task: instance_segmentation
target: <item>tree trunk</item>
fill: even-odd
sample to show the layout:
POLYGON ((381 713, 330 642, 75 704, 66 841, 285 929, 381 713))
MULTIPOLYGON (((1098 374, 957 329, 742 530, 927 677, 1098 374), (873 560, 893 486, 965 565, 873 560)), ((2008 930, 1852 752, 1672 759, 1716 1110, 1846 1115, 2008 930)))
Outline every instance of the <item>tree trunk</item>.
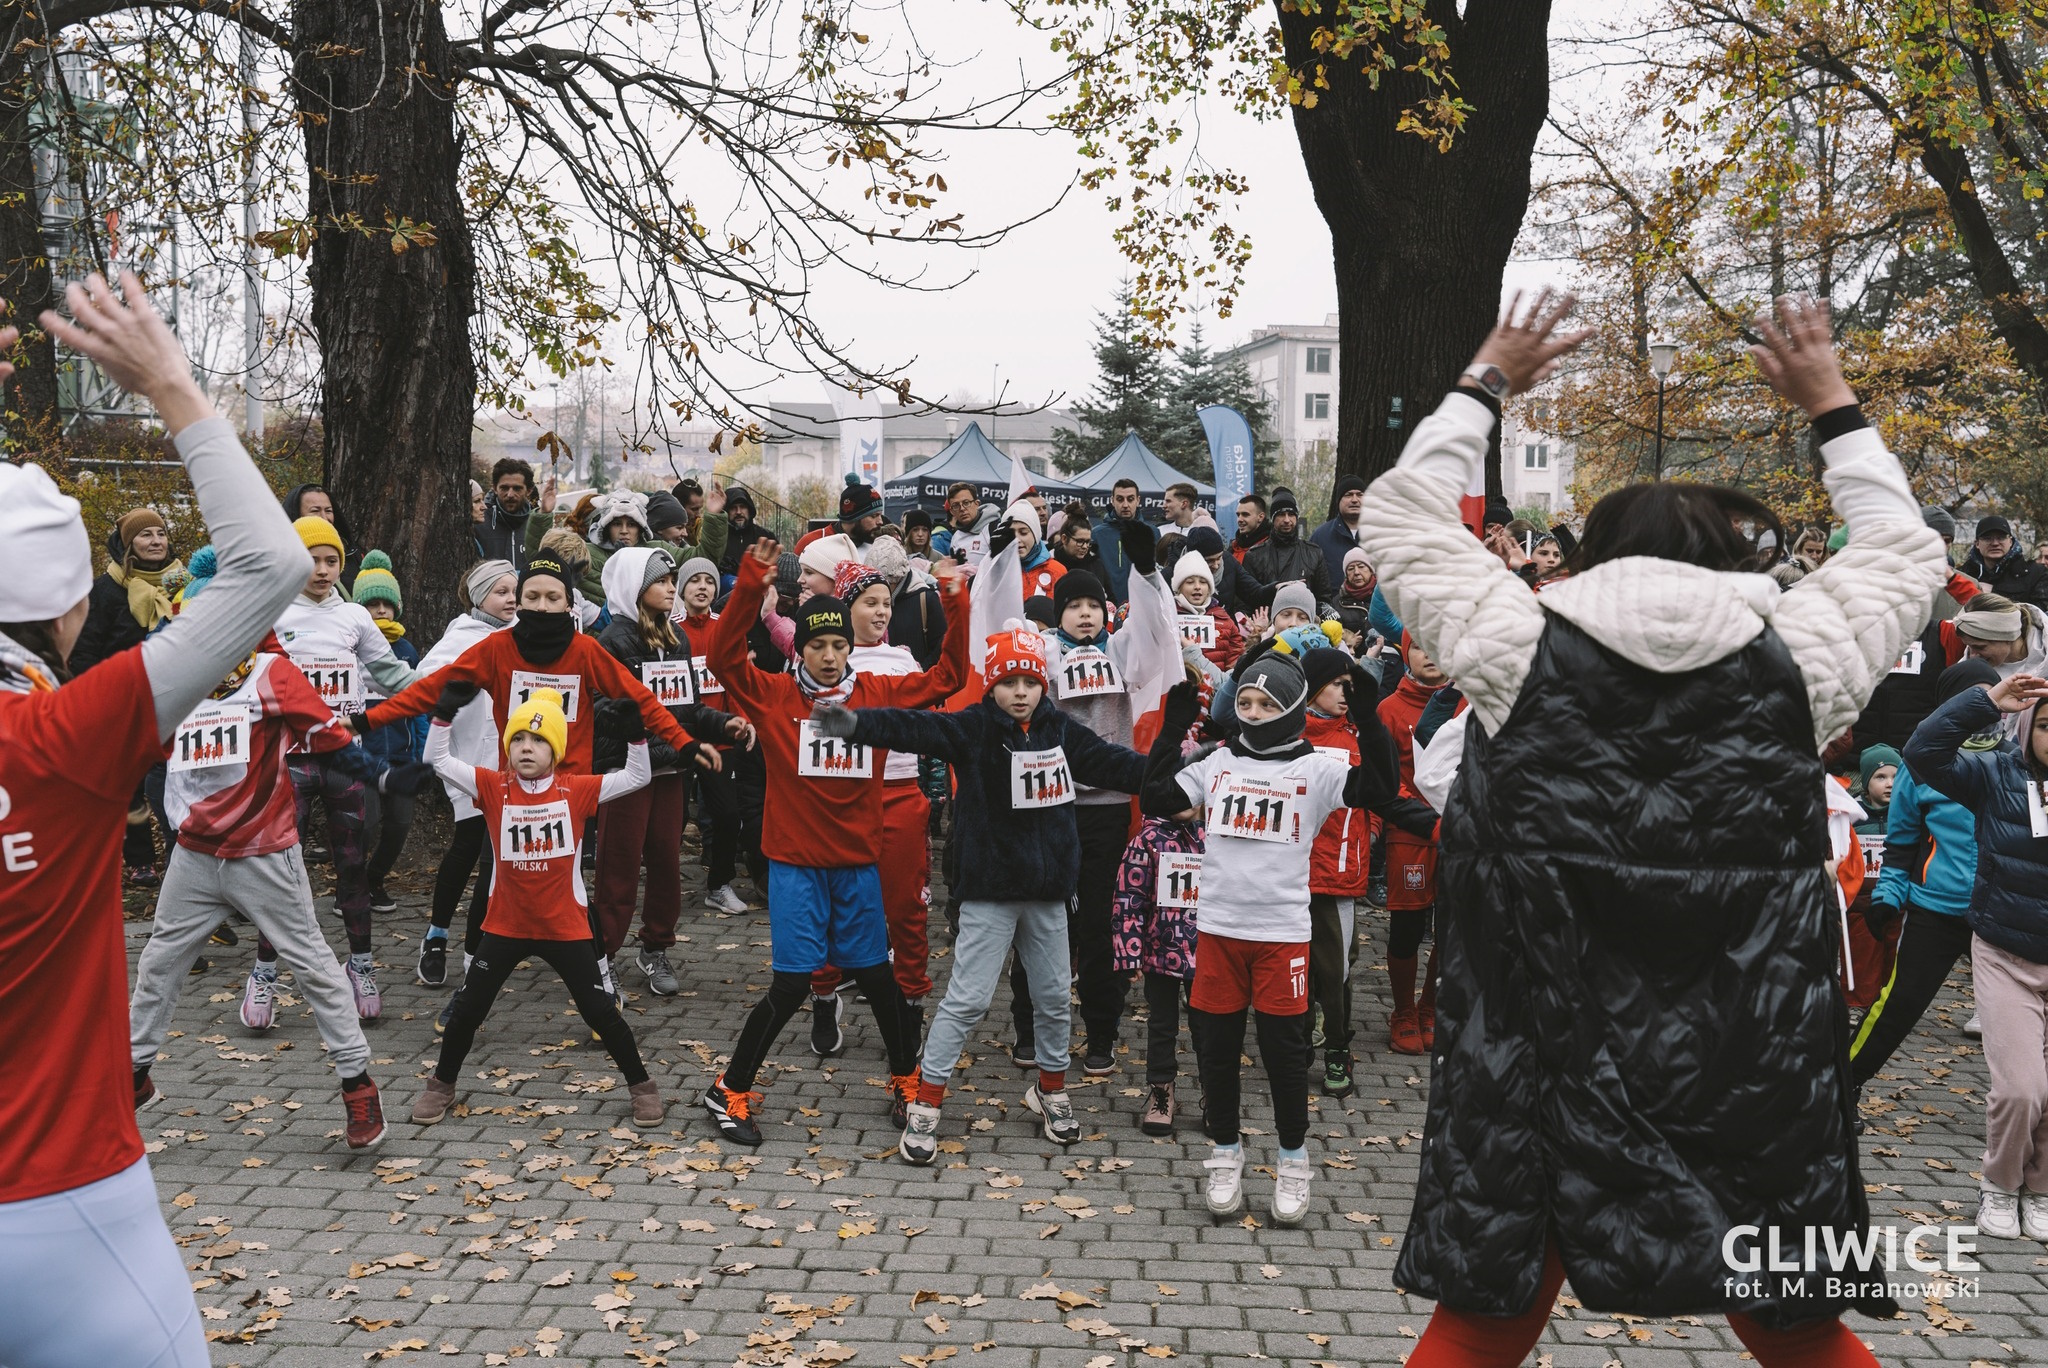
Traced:
POLYGON ((296 0, 294 86, 307 146, 310 214, 318 231, 311 253, 312 320, 321 342, 322 366, 325 483, 363 545, 385 550, 407 590, 407 617, 428 637, 458 611, 455 581, 475 555, 469 532, 469 478, 476 381, 468 328, 475 309, 474 256, 460 195, 453 68, 439 0, 296 0), (401 229, 415 235, 411 246, 395 251, 401 229))
MULTIPOLYGON (((1426 94, 1420 77, 1390 72, 1375 91, 1359 72, 1359 61, 1326 60, 1328 85, 1314 110, 1296 107, 1293 120, 1316 200, 1331 230, 1340 317, 1338 472, 1372 478, 1392 465, 1416 424, 1439 404, 1498 317, 1504 271, 1528 205, 1534 144, 1548 110, 1547 0, 1467 0, 1462 18, 1454 0, 1428 0, 1428 13, 1448 34, 1451 71, 1475 110, 1447 152, 1433 141, 1396 129, 1401 111, 1426 94)), ((1312 69, 1320 57, 1309 44, 1320 17, 1282 10, 1279 16, 1289 64, 1312 69)), ((1488 460, 1488 491, 1501 492, 1497 436, 1488 460)))
POLYGON ((41 224, 41 197, 31 132, 31 113, 43 86, 40 70, 42 27, 37 6, 11 0, 0 4, 0 39, 6 39, 6 50, 0 53, 0 293, 10 320, 22 329, 22 338, 11 357, 18 369, 4 387, 5 450, 12 455, 44 445, 58 430, 58 382, 54 341, 35 321, 42 311, 56 306, 53 278, 41 224))

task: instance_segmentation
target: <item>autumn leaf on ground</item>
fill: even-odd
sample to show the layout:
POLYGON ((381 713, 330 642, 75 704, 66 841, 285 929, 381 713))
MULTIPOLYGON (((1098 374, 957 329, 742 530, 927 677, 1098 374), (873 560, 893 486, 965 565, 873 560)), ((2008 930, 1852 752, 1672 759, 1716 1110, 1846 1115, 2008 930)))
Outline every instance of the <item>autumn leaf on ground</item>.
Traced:
POLYGON ((877 1222, 873 1220, 843 1222, 837 1231, 838 1239, 847 1240, 877 1233, 878 1227, 877 1222))

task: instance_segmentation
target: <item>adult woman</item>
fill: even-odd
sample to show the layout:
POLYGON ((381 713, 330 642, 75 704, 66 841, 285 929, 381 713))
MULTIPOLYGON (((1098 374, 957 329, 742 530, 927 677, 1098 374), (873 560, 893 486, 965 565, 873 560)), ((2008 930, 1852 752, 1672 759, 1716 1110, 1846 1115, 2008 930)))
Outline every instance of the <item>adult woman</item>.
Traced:
POLYGON ((1410 636, 1457 681, 1470 705, 1465 760, 1444 811, 1438 873, 1441 974, 1427 1150, 1395 1281, 1440 1303, 1409 1367, 1519 1362, 1541 1332, 1565 1273, 1586 1308, 1654 1316, 1720 1310, 1761 1364, 1873 1364, 1838 1316, 1846 1303, 1890 1313, 1890 1299, 1841 1290, 1840 1279, 1872 1279, 1839 1245, 1867 1223, 1847 1065, 1847 1022, 1833 971, 1839 936, 1818 749, 1845 728, 1927 614, 1947 567, 1897 464, 1865 422, 1833 356, 1825 307, 1786 298, 1755 352, 1767 381, 1813 419, 1833 498, 1852 535, 1845 549, 1784 594, 1759 575, 1737 519, 1777 531, 1770 511, 1739 492, 1664 482, 1621 489, 1593 508, 1570 576, 1535 596, 1459 523, 1458 501, 1486 448, 1504 394, 1540 382, 1584 336, 1555 334, 1571 302, 1544 295, 1491 333, 1465 378, 1370 492, 1360 538, 1410 636), (1735 1277, 1726 1259, 1756 1252, 1749 1226, 1784 1249, 1819 1246, 1800 1276, 1735 1277))
POLYGON ((344 591, 352 592, 356 574, 360 567, 361 550, 355 539, 350 522, 341 512, 331 493, 320 484, 306 483, 295 487, 284 496, 282 503, 287 516, 296 521, 302 517, 317 517, 334 526, 342 544, 347 548, 338 581, 344 591))
MULTIPOLYGON (((47 311, 39 321, 65 346, 90 357, 120 386, 149 398, 172 435, 218 549, 220 570, 209 591, 160 632, 70 683, 65 662, 84 620, 92 569, 79 509, 35 466, 0 465, 0 543, 8 559, 0 596, 0 851, 0 1033, 11 1045, 0 1052, 0 1360, 15 1368, 62 1368, 92 1362, 203 1368, 209 1357, 182 1260, 164 1225, 133 1113, 126 1012, 113 1009, 127 989, 117 855, 131 795, 184 718, 257 644, 306 578, 308 557, 251 459, 199 389, 177 342, 129 271, 118 297, 97 274, 66 292, 75 323, 47 311)), ((0 349, 14 344, 13 328, 0 330, 0 349)))

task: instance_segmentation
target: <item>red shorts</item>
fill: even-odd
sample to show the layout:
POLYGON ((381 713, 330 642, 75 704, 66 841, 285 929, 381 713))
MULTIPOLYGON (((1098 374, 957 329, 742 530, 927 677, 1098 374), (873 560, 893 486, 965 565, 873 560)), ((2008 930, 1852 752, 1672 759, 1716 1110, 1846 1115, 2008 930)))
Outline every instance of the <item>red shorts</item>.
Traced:
POLYGON ((1436 900, 1435 885, 1437 854, 1437 843, 1390 827, 1385 834, 1387 894, 1387 907, 1391 910, 1421 910, 1432 906, 1436 900))
POLYGON ((1221 936, 1197 930, 1196 967, 1189 1004, 1204 1012, 1231 1013, 1250 1007, 1267 1014, 1285 1016, 1306 1013, 1309 1004, 1308 985, 1309 944, 1250 941, 1221 936))

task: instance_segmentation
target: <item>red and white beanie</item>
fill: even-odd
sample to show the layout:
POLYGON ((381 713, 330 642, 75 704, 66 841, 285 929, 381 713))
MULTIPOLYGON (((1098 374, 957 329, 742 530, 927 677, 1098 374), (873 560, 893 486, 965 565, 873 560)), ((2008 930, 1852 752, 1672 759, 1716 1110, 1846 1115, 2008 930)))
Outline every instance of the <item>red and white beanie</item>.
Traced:
POLYGON ((988 636, 981 671, 985 690, 1016 674, 1028 675, 1049 687, 1049 667, 1044 638, 1029 626, 1012 618, 1003 629, 988 636))

